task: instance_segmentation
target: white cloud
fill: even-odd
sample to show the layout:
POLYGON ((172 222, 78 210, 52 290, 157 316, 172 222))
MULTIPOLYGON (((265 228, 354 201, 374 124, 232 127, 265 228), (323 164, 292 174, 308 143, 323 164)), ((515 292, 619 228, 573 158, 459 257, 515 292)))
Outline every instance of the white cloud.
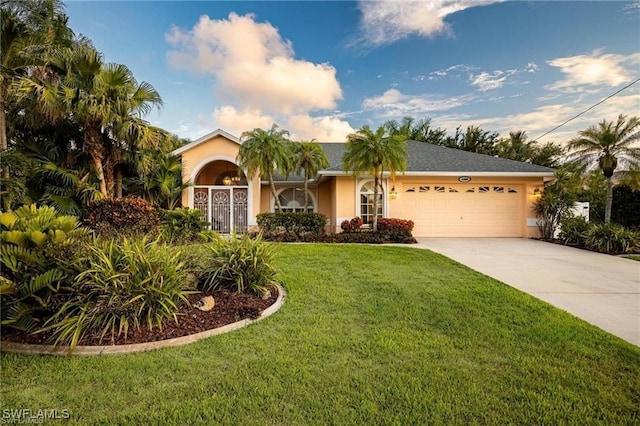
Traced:
POLYGON ((288 121, 288 125, 290 130, 292 139, 297 140, 308 140, 315 139, 320 142, 342 142, 346 141, 346 136, 351 133, 356 132, 349 123, 334 116, 311 117, 307 115, 291 116, 288 121))
MULTIPOLYGON (((506 84, 514 82, 513 76, 516 76, 520 74, 524 74, 535 73, 538 68, 536 64, 530 61, 525 68, 520 69, 496 70, 490 73, 484 71, 478 74, 470 74, 469 80, 473 86, 476 86, 480 91, 484 92, 501 88, 506 84), (508 83, 507 79, 511 80, 508 83)), ((529 82, 526 82, 519 81, 519 84, 525 84, 529 82)))
MULTIPOLYGON (((435 126, 444 128, 451 132, 460 125, 464 128, 470 125, 479 126, 485 130, 496 131, 505 136, 511 131, 524 130, 530 138, 536 138, 588 108, 593 103, 591 99, 584 99, 572 104, 563 103, 542 106, 528 112, 508 115, 482 118, 469 116, 433 116, 433 122, 435 126)), ((541 142, 567 142, 576 136, 577 132, 597 123, 604 119, 609 121, 615 120, 620 113, 627 115, 637 115, 637 109, 640 102, 640 94, 630 94, 632 95, 614 97, 599 106, 539 140, 541 142)))
POLYGON ((433 112, 444 111, 460 106, 464 105, 474 100, 474 96, 439 97, 428 95, 410 95, 402 94, 398 89, 389 89, 379 96, 370 97, 364 100, 362 106, 364 110, 374 111, 378 112, 379 117, 387 117, 418 116, 433 112))
POLYGON ((565 78, 551 85, 545 87, 550 90, 556 90, 569 92, 586 91, 588 86, 604 85, 614 87, 631 81, 634 77, 634 73, 629 69, 624 66, 624 64, 636 64, 640 63, 640 53, 635 53, 630 55, 610 54, 606 54, 601 50, 597 50, 588 55, 579 55, 575 56, 558 58, 548 61, 549 65, 559 68, 562 73, 565 74, 565 78))
POLYGON ((478 87, 479 90, 484 92, 490 90, 497 89, 503 86, 507 78, 504 72, 500 71, 495 71, 491 74, 486 72, 483 72, 471 78, 471 85, 478 87))
POLYGON ((498 2, 500 0, 451 0, 395 1, 370 1, 364 0, 359 2, 359 7, 362 13, 361 27, 364 34, 365 42, 372 45, 382 45, 392 43, 412 35, 427 37, 450 33, 450 26, 443 20, 449 15, 469 8, 498 2))
POLYGON ((227 19, 214 20, 205 15, 189 30, 173 27, 166 37, 173 49, 167 53, 168 62, 174 67, 196 73, 212 75, 214 79, 216 104, 223 104, 212 112, 216 127, 238 133, 258 127, 270 127, 274 121, 284 126, 288 115, 307 115, 311 112, 333 109, 342 97, 342 91, 336 76, 336 69, 328 63, 315 63, 295 58, 292 43, 282 38, 277 29, 270 24, 256 22, 253 15, 240 16, 232 12, 227 19))
POLYGON ((246 108, 242 110, 238 110, 232 106, 223 106, 215 109, 212 113, 213 120, 216 126, 238 137, 245 131, 260 128, 268 129, 276 122, 272 116, 263 114, 260 110, 252 108, 246 108))

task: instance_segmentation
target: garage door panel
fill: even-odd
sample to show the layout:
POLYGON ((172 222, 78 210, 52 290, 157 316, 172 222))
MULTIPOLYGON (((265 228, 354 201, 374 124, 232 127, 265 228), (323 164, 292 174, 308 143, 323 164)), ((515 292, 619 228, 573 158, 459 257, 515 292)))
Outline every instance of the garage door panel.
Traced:
POLYGON ((520 186, 496 184, 473 185, 469 184, 404 184, 403 189, 403 217, 415 221, 414 235, 419 236, 446 237, 450 236, 459 237, 520 237, 522 232, 523 210, 523 192, 520 186), (406 192, 411 188, 415 190, 406 192))

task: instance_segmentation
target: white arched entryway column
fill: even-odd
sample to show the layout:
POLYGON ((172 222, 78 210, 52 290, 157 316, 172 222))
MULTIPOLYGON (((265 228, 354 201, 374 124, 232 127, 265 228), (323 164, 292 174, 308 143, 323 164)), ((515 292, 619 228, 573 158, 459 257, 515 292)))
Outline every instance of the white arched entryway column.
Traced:
MULTIPOLYGON (((189 207, 198 209, 204 213, 207 221, 211 222, 211 228, 222 233, 227 233, 234 229, 240 232, 245 232, 248 226, 255 226, 257 222, 254 213, 253 202, 254 186, 251 180, 247 179, 246 185, 227 185, 199 184, 191 186, 187 190, 188 198, 187 203, 189 207)), ((213 155, 205 158, 195 165, 188 178, 191 182, 195 182, 201 171, 208 165, 216 161, 224 161, 239 167, 234 157, 222 155, 213 155)), ((242 170, 245 175, 246 171, 242 170)))

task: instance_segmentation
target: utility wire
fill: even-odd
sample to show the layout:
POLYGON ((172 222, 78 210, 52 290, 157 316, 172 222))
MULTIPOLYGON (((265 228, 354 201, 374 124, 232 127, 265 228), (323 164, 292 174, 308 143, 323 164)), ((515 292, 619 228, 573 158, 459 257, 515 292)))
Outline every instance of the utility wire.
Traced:
POLYGON ((547 132, 538 137, 532 140, 538 140, 574 120, 592 109, 618 94, 624 90, 630 87, 640 81, 640 77, 636 79, 624 87, 620 89, 614 93, 606 97, 598 102, 587 109, 583 111, 547 132))

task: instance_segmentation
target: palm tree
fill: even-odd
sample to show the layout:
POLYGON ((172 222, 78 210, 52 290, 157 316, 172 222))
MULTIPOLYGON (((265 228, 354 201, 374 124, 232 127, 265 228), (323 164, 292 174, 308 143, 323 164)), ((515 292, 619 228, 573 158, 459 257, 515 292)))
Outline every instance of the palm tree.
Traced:
POLYGON ((578 133, 579 137, 570 141, 568 149, 574 153, 578 160, 588 163, 593 163, 597 160, 598 167, 602 170, 607 182, 607 190, 605 208, 605 223, 610 223, 613 193, 612 177, 620 159, 625 159, 632 167, 640 162, 640 148, 631 146, 640 139, 640 117, 627 118, 621 114, 615 123, 603 120, 596 126, 592 126, 578 133))
MULTIPOLYGON (((47 53, 59 46, 70 45, 74 33, 67 25, 68 18, 63 12, 63 3, 59 0, 3 0, 0 8, 0 153, 5 154, 8 148, 7 111, 9 105, 15 102, 10 90, 16 79, 37 67, 41 68, 40 74, 43 74, 47 53)), ((2 177, 6 180, 9 176, 9 168, 2 164, 2 177)))
POLYGON ((431 119, 427 118, 415 121, 414 117, 406 116, 399 122, 396 120, 389 120, 382 125, 386 128, 390 135, 401 135, 407 140, 411 140, 429 143, 437 145, 442 145, 445 139, 446 131, 439 128, 435 129, 431 127, 431 119))
POLYGON ((486 131, 479 127, 472 126, 468 126, 465 132, 463 132, 461 127, 457 127, 454 136, 447 136, 444 140, 442 144, 444 146, 487 155, 496 155, 496 149, 495 145, 499 135, 495 132, 486 131))
POLYGON ((115 167, 121 160, 121 149, 125 146, 131 149, 138 146, 147 147, 157 144, 161 136, 141 118, 155 106, 162 106, 162 101, 159 95, 151 85, 145 82, 138 84, 132 73, 125 65, 112 63, 105 64, 101 55, 87 40, 81 40, 75 48, 62 51, 51 58, 51 65, 56 67, 62 77, 59 82, 51 83, 37 76, 20 77, 20 89, 24 96, 31 96, 36 100, 42 113, 53 123, 68 115, 82 128, 82 148, 89 155, 103 197, 113 196, 115 167))
POLYGON ((309 179, 316 175, 318 171, 329 166, 329 163, 325 152, 320 145, 312 140, 313 141, 296 143, 292 144, 294 157, 294 170, 297 172, 303 171, 304 175, 304 203, 305 212, 308 205, 308 183, 309 179))
POLYGON ((242 141, 237 158, 238 163, 240 167, 246 170, 248 177, 253 178, 257 172, 267 176, 272 195, 275 200, 278 211, 281 211, 282 207, 276 193, 274 181, 274 175, 277 171, 286 177, 292 168, 292 161, 289 148, 288 131, 284 130, 278 130, 278 126, 275 123, 270 130, 266 131, 260 128, 256 128, 251 131, 244 131, 241 136, 242 141))
POLYGON ((374 132, 366 124, 356 132, 347 136, 347 146, 342 160, 345 171, 352 171, 356 176, 362 173, 368 173, 374 178, 373 221, 373 229, 377 232, 378 191, 381 185, 381 181, 385 170, 389 172, 392 179, 394 179, 396 172, 405 172, 408 158, 405 138, 401 135, 389 135, 385 126, 381 126, 374 132))

